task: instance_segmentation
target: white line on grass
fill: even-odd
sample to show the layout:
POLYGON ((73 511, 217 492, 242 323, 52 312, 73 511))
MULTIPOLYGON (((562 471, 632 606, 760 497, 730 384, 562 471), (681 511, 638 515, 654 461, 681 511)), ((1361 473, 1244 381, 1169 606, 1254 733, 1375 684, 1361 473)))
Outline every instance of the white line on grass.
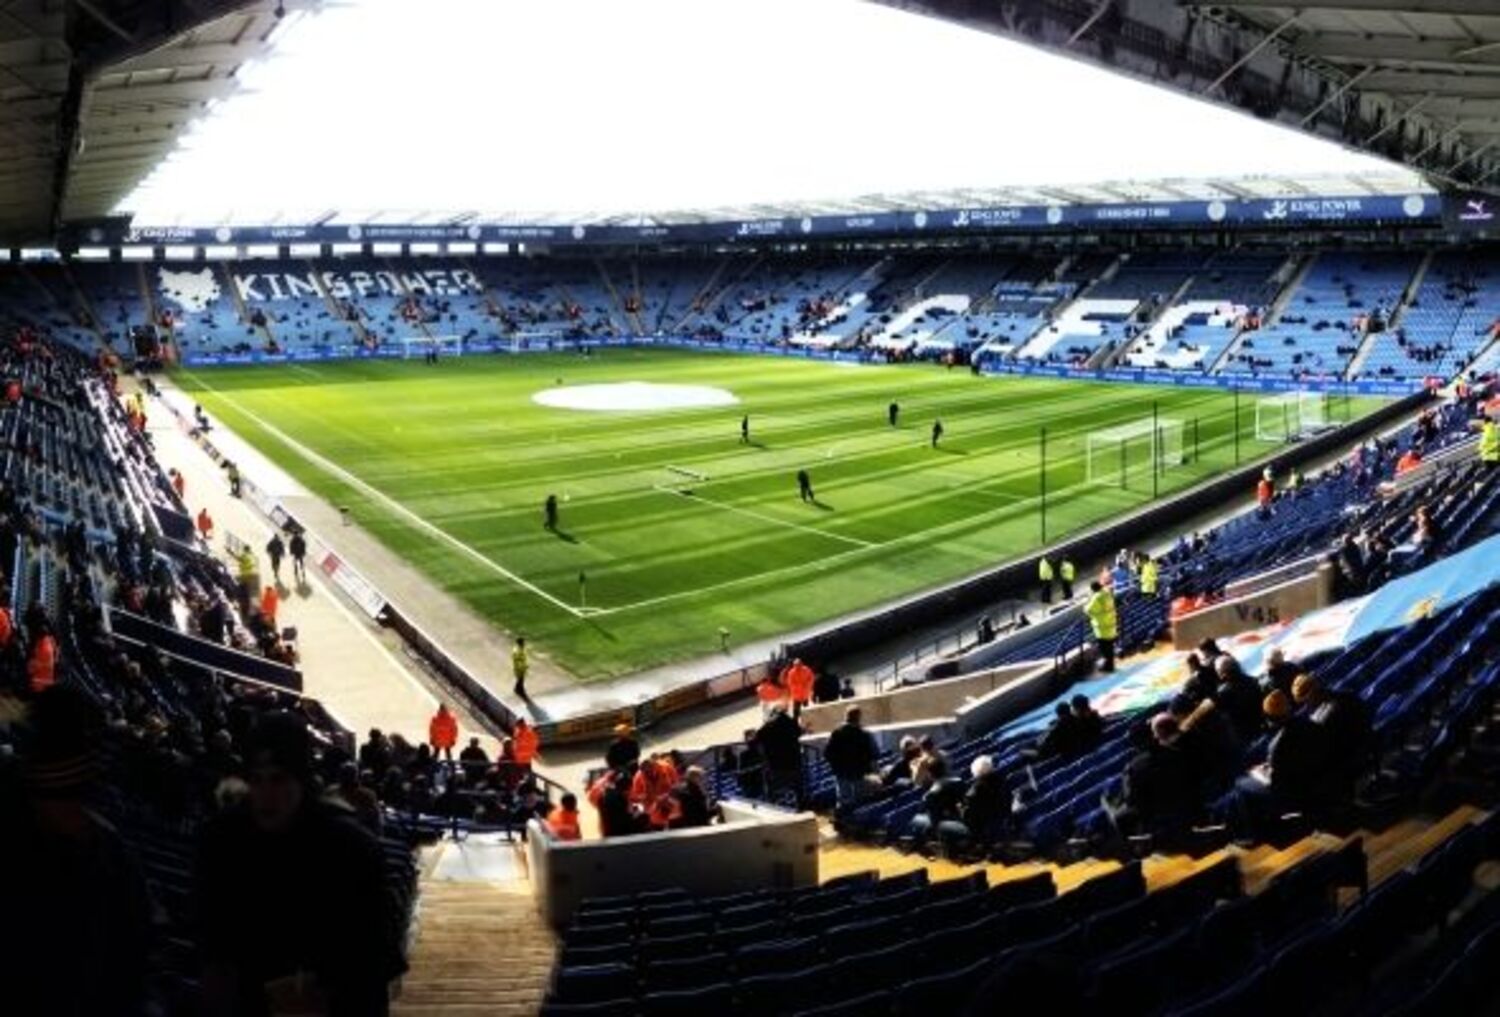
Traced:
POLYGON ((877 543, 836 533, 772 516, 731 504, 715 501, 688 491, 653 484, 653 490, 663 493, 695 501, 722 510, 739 514, 768 523, 813 534, 868 549, 881 546, 877 543))
POLYGON ((215 389, 195 375, 191 375, 201 384, 315 466, 363 492, 418 528, 441 540, 468 557, 511 582, 575 617, 583 617, 583 612, 500 565, 487 556, 416 514, 406 507, 336 464, 303 445, 243 406, 230 396, 215 389))

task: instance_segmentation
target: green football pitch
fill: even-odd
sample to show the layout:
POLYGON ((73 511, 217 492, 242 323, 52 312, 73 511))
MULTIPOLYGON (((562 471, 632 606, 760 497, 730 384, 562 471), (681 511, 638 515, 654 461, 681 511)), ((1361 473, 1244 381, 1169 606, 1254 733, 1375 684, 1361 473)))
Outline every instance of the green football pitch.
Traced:
MULTIPOLYGON (((413 360, 180 370, 175 380, 225 423, 331 504, 349 506, 358 523, 492 622, 533 642, 583 681, 717 651, 722 626, 732 644, 787 633, 985 569, 1026 553, 1042 543, 1042 483, 1046 488, 1046 539, 1052 541, 1272 450, 1255 437, 1255 397, 1224 392, 971 375, 930 365, 855 367, 782 358, 647 349, 609 349, 589 357, 573 354, 448 358, 435 367, 413 360), (707 408, 602 413, 544 407, 531 398, 547 388, 630 382, 715 386, 732 393, 738 404, 707 408), (543 528, 543 502, 552 493, 560 500, 558 531, 543 528), (818 500, 800 501, 795 474, 808 470, 818 500), (937 450, 929 443, 934 418, 946 432, 937 450), (750 416, 751 444, 740 442, 741 415, 750 416), (888 426, 887 406, 900 403, 899 427, 888 426)), ((1369 411, 1374 400, 1338 400, 1327 408, 1335 420, 1369 411)))

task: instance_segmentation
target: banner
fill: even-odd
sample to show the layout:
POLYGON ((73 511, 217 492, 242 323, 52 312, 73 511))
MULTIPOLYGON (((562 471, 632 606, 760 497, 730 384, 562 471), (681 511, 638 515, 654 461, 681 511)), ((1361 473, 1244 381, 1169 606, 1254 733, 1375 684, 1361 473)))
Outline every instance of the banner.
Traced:
POLYGON ((1451 194, 1342 195, 1226 200, 992 206, 700 222, 478 224, 325 224, 262 226, 136 226, 119 216, 65 224, 58 241, 65 251, 87 246, 333 243, 409 243, 454 242, 557 245, 694 243, 737 244, 763 241, 1008 231, 1040 231, 1202 227, 1257 229, 1335 224, 1360 225, 1440 225, 1485 229, 1500 199, 1474 191, 1451 194))
MULTIPOLYGON (((1217 640, 1221 649, 1235 657, 1247 674, 1263 674, 1270 651, 1280 649, 1290 661, 1301 661, 1348 646, 1377 633, 1402 628, 1448 608, 1500 582, 1500 536, 1495 536, 1462 552, 1393 581, 1372 594, 1348 600, 1309 613, 1296 620, 1217 640)), ((1184 663, 1187 651, 1170 653, 1128 668, 1111 675, 1074 684, 1068 695, 1086 694, 1099 712, 1106 715, 1145 709, 1172 697, 1186 678, 1184 663)), ((1007 733, 1041 730, 1049 724, 1055 709, 1051 703, 1018 718, 1005 728, 1007 733)))

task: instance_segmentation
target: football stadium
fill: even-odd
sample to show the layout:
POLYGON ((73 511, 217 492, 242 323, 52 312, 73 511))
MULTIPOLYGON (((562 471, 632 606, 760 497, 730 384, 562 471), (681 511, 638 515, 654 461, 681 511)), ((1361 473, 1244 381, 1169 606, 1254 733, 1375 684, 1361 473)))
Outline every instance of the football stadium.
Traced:
POLYGON ((722 0, 0 0, 0 881, 0 1013, 97 1015, 982 1015, 1500 1015, 1500 620, 1500 5, 1491 0, 722 0))

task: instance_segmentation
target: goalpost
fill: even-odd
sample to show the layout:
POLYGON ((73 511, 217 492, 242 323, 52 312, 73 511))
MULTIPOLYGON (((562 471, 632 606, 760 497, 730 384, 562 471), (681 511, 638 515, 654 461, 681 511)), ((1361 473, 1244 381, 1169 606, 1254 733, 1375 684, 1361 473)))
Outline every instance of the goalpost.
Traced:
POLYGON ((1258 399, 1256 406, 1256 438, 1260 441, 1274 443, 1289 442, 1317 432, 1331 426, 1328 410, 1329 400, 1327 393, 1299 391, 1258 399))
POLYGON ((1087 482, 1092 483, 1112 483, 1126 488, 1131 473, 1153 469, 1159 473, 1186 463, 1183 421, 1175 418, 1145 418, 1089 434, 1087 438, 1086 455, 1087 482))
POLYGON ((454 335, 430 337, 424 336, 412 336, 404 337, 400 340, 403 358, 408 359, 425 355, 436 350, 440 356, 460 355, 464 353, 464 337, 454 335))

